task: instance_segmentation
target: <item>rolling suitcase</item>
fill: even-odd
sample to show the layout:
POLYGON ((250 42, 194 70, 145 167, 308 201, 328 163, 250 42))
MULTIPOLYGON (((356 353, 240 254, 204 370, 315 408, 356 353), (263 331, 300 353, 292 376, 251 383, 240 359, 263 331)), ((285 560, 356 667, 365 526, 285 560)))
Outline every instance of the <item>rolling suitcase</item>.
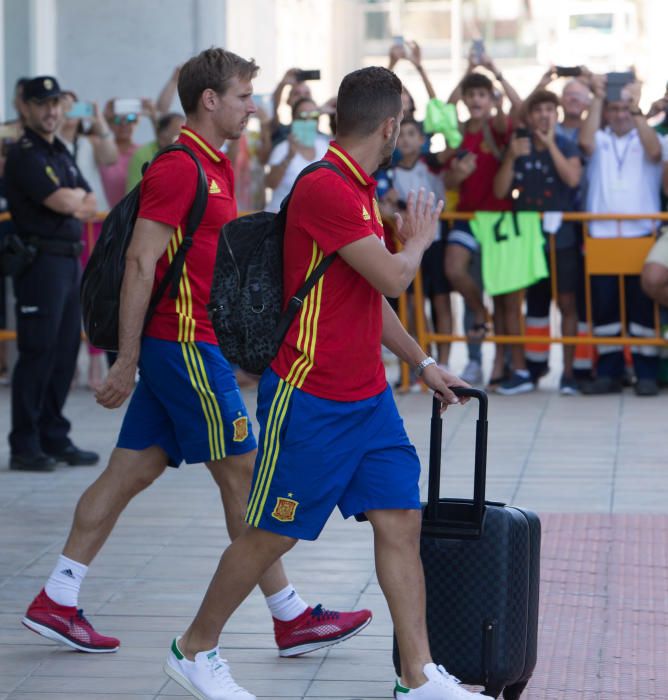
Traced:
MULTIPOLYGON (((485 686, 484 695, 497 698, 503 691, 503 700, 517 700, 525 688, 536 664, 540 562, 540 521, 533 512, 485 500, 487 429, 487 395, 481 390, 457 388, 456 395, 474 397, 480 403, 476 429, 474 499, 439 498, 442 443, 442 421, 439 401, 434 399, 432 412, 428 488, 428 502, 424 508, 421 537, 421 555, 425 573, 428 633, 433 660, 466 684, 485 686)), ((395 637, 393 656, 396 671, 400 676, 400 661, 395 637)))

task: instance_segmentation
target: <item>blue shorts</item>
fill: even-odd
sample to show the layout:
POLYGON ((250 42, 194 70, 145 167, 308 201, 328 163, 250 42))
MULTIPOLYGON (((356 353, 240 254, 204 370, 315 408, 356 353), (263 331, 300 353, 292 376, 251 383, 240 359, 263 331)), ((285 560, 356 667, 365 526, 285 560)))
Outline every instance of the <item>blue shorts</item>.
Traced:
POLYGON ((447 239, 447 245, 459 245, 474 253, 480 252, 480 248, 479 244, 471 230, 470 222, 466 220, 453 220, 447 239))
POLYGON ((159 446, 168 454, 170 466, 177 466, 184 460, 189 464, 220 460, 229 455, 243 454, 256 449, 257 444, 252 432, 252 427, 232 369, 216 345, 202 342, 181 343, 150 338, 143 338, 139 363, 140 378, 130 401, 120 432, 117 447, 135 450, 142 450, 152 446, 159 446))
POLYGON ((376 397, 354 402, 339 402, 316 397, 293 387, 269 369, 264 373, 259 387, 257 417, 260 424, 260 443, 246 517, 247 522, 256 527, 294 538, 312 540, 316 539, 336 505, 345 518, 377 509, 417 509, 421 507, 419 493, 420 464, 415 449, 409 441, 389 387, 376 397))

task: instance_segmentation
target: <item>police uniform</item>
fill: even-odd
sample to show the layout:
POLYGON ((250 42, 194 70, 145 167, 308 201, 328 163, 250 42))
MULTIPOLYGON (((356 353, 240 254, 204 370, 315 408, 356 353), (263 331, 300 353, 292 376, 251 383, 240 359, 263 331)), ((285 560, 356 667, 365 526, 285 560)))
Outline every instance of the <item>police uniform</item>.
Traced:
MULTIPOLYGON (((90 189, 64 144, 56 137, 51 144, 31 128, 26 128, 23 136, 7 155, 5 178, 9 208, 20 238, 34 253, 34 258, 14 280, 16 305, 18 358, 12 380, 12 428, 9 438, 11 453, 10 467, 14 469, 52 470, 56 459, 73 464, 95 463, 96 453, 85 453, 74 447, 69 438, 70 424, 61 413, 74 375, 80 342, 81 318, 79 291, 82 223, 73 216, 56 212, 42 203, 61 187, 90 189)), ((60 89, 54 78, 43 77, 31 80, 24 89, 24 99, 40 101, 60 96, 60 89)))

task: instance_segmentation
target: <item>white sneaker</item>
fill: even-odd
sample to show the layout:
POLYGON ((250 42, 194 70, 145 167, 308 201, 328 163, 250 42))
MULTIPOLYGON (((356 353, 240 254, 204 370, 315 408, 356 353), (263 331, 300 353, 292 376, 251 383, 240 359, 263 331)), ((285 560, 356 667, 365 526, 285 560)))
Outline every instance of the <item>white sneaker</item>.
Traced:
POLYGON ((163 668, 165 672, 169 677, 199 700, 257 700, 256 696, 237 685, 231 675, 227 662, 219 656, 218 650, 196 653, 194 662, 186 659, 179 649, 177 643, 179 638, 173 640, 171 648, 163 668))
POLYGON ((394 697, 397 700, 412 698, 416 700, 469 700, 482 697, 480 693, 473 693, 463 688, 458 679, 451 675, 442 666, 431 663, 425 665, 423 671, 428 680, 424 685, 414 689, 403 687, 398 679, 395 686, 394 697))
POLYGON ((460 378, 472 386, 482 384, 482 369, 480 363, 475 360, 470 360, 465 367, 460 378))

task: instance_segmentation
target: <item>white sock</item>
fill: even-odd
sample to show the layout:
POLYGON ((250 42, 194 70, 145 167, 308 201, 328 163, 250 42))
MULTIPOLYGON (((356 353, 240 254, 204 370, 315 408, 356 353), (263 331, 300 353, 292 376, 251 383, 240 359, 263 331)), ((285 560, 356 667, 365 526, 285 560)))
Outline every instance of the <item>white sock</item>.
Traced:
POLYGON ((272 595, 265 598, 266 602, 273 617, 281 621, 286 621, 293 620, 304 612, 308 607, 298 594, 292 585, 288 584, 284 589, 272 595))
POLYGON ((88 567, 80 563, 70 559, 61 554, 58 559, 57 563, 48 580, 45 586, 45 592, 49 598, 60 605, 74 607, 78 606, 78 596, 81 585, 86 575, 88 567))

